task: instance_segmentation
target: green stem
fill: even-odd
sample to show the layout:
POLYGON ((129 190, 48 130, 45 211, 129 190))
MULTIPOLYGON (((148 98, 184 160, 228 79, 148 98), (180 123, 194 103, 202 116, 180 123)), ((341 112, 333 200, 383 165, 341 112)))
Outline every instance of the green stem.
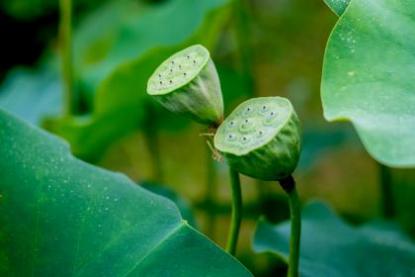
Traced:
POLYGON ((206 234, 213 240, 215 240, 215 231, 216 212, 215 208, 213 208, 216 196, 216 192, 217 188, 216 183, 216 171, 214 165, 214 161, 211 156, 212 154, 210 148, 206 146, 206 163, 207 167, 206 184, 206 203, 208 204, 207 221, 207 227, 206 234))
POLYGON ((395 215, 395 209, 393 193, 392 184, 392 178, 390 169, 386 166, 379 163, 380 186, 381 192, 382 214, 384 218, 393 218, 395 215))
POLYGON ((230 174, 232 194, 232 211, 231 224, 228 236, 228 239, 226 247, 226 251, 231 255, 235 255, 239 234, 240 227, 242 218, 242 197, 240 181, 239 173, 231 168, 230 169, 230 174))
POLYGON ((151 164, 152 162, 152 167, 154 175, 153 179, 161 183, 163 182, 163 172, 161 166, 161 162, 160 153, 158 145, 159 138, 157 134, 154 130, 150 129, 148 129, 144 131, 144 135, 147 147, 150 154, 151 164))
POLYGON ((150 157, 154 174, 153 179, 161 183, 163 182, 163 174, 161 157, 160 150, 159 136, 157 128, 158 124, 157 123, 157 116, 154 105, 148 105, 147 110, 147 120, 145 125, 144 134, 146 145, 151 157, 150 157))
POLYGON ((71 0, 60 0, 60 14, 59 35, 60 43, 61 63, 61 67, 64 90, 64 111, 65 115, 71 115, 74 111, 73 79, 72 49, 72 4, 71 0))
POLYGON ((298 275, 299 260, 300 252, 301 225, 301 206, 300 202, 293 177, 291 176, 279 181, 282 187, 288 195, 289 199, 291 225, 290 244, 290 248, 288 274, 289 277, 297 277, 298 275))
POLYGON ((251 37, 251 32, 249 24, 249 18, 247 14, 248 7, 247 6, 246 0, 234 0, 234 15, 236 26, 236 39, 237 39, 241 70, 245 78, 252 97, 256 96, 255 86, 253 76, 253 64, 252 57, 253 57, 251 44, 249 40, 251 37))

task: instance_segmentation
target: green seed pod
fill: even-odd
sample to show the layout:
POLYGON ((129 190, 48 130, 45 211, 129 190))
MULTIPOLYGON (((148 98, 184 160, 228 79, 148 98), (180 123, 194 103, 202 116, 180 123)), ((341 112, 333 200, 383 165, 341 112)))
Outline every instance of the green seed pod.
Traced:
POLYGON ((200 45, 194 45, 176 53, 163 62, 155 71, 148 81, 147 88, 147 93, 152 96, 166 108, 172 112, 184 114, 191 117, 200 123, 209 124, 219 124, 223 118, 223 101, 219 78, 214 64, 207 49, 200 45))
POLYGON ((300 132, 299 121, 291 103, 288 99, 280 97, 264 97, 251 99, 238 106, 225 120, 218 129, 214 139, 215 148, 219 150, 225 157, 230 166, 241 173, 258 179, 267 180, 280 180, 291 175, 297 165, 300 153, 300 132))

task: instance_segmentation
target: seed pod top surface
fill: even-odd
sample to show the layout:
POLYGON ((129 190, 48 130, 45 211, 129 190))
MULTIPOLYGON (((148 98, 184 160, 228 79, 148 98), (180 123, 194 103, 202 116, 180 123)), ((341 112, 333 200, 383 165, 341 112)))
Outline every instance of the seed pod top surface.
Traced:
POLYGON ((214 141, 215 146, 225 157, 231 167, 243 174, 256 178, 264 180, 280 180, 292 174, 295 169, 298 162, 300 151, 300 132, 299 121, 294 109, 289 100, 281 97, 263 97, 249 100, 243 103, 234 110, 219 127, 215 136, 214 141))
POLYGON ((209 61, 210 55, 207 49, 200 45, 193 45, 176 53, 163 62, 155 71, 150 78, 148 82, 147 89, 148 94, 153 95, 164 95, 174 91, 179 88, 187 84, 195 78, 209 61))
POLYGON ((215 137, 215 146, 222 152, 228 152, 237 155, 243 155, 256 149, 266 144, 271 141, 290 117, 293 111, 291 104, 287 99, 278 97, 266 97, 264 98, 257 98, 246 101, 236 108, 227 118, 223 124, 219 128, 215 137))

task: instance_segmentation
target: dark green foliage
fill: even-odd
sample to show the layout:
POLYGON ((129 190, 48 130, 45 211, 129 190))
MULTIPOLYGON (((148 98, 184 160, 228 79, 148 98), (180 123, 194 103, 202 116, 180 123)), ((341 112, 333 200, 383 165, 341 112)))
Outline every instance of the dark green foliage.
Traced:
MULTIPOLYGON (((411 276, 415 274, 413 265, 415 264, 415 246, 412 241, 399 230, 394 224, 382 222, 375 222, 358 227, 352 226, 339 219, 326 205, 316 202, 306 205, 303 211, 302 222, 302 230, 300 258, 300 270, 301 276, 387 276, 411 276)), ((258 224, 254 239, 253 245, 256 252, 271 252, 284 261, 288 260, 288 249, 290 229, 288 221, 275 226, 261 220, 258 224)))
POLYGON ((59 139, 25 123, 0 110, 0 203, 0 276, 75 276, 144 276, 164 276, 168 273, 177 276, 209 275, 214 276, 251 276, 235 259, 226 254, 187 224, 181 217, 178 209, 172 202, 149 192, 138 186, 123 175, 97 168, 74 158, 69 152, 68 146, 59 139))

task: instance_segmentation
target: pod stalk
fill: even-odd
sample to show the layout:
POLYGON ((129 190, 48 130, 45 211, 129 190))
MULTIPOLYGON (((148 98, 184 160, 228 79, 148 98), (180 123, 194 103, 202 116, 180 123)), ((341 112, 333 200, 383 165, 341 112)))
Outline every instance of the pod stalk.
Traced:
POLYGON ((295 181, 291 175, 279 181, 280 184, 283 189, 288 195, 290 211, 291 226, 290 243, 290 249, 288 271, 288 277, 299 277, 298 271, 299 265, 300 250, 301 230, 301 206, 297 191, 295 181))
POLYGON ((230 174, 232 193, 232 208, 231 225, 229 231, 227 243, 226 247, 226 251, 230 254, 234 256, 236 252, 237 245, 239 234, 242 217, 242 197, 240 180, 239 173, 231 168, 230 169, 230 174))

